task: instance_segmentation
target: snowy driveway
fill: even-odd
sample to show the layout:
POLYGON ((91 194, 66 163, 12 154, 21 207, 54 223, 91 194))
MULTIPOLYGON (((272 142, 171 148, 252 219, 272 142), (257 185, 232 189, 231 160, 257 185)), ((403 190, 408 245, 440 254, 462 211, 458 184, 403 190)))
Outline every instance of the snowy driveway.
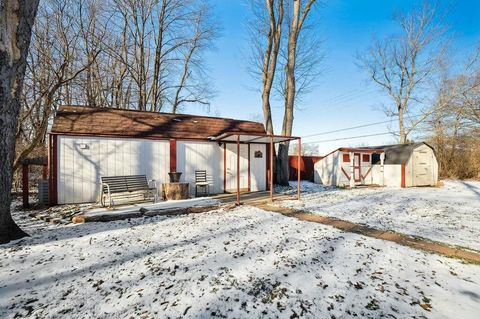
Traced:
POLYGON ((306 182, 302 182, 302 189, 306 192, 301 201, 286 201, 279 204, 283 206, 307 210, 316 213, 367 225, 384 230, 392 230, 433 240, 453 245, 457 245, 480 251, 480 182, 460 181, 445 181, 445 185, 440 188, 430 188, 432 187, 399 189, 393 188, 373 188, 339 189, 329 188, 306 182))
POLYGON ((145 318, 169 317, 206 318, 216 317, 231 318, 290 318, 303 317, 312 318, 385 317, 398 318, 413 317, 440 318, 477 318, 480 305, 480 267, 356 234, 346 233, 323 225, 305 222, 246 206, 232 210, 170 217, 143 218, 107 223, 94 223, 39 229, 33 237, 0 247, 0 317, 23 316, 27 317, 110 318, 140 317, 145 318))

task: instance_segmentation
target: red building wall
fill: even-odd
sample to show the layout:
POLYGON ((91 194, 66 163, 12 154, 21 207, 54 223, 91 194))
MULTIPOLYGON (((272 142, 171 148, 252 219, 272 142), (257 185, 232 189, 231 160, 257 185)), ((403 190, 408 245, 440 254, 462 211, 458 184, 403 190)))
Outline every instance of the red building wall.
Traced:
MULTIPOLYGON (((314 164, 324 158, 320 156, 302 156, 300 163, 300 174, 302 180, 308 180, 313 181, 314 171, 314 164)), ((298 160, 297 156, 289 156, 289 164, 290 180, 297 180, 298 160)))

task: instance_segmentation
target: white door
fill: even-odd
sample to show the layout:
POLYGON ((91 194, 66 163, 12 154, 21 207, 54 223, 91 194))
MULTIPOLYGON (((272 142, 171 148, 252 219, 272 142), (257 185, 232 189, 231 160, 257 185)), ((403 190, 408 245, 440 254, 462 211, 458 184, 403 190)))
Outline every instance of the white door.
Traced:
POLYGON ((432 168, 430 155, 428 151, 424 150, 415 150, 413 153, 413 180, 414 186, 427 186, 432 184, 432 168))
MULTIPOLYGON (((225 190, 228 192, 235 192, 237 189, 237 144, 227 143, 226 146, 226 185, 225 190)), ((240 190, 248 190, 248 146, 244 144, 240 144, 240 190)))
POLYGON ((250 144, 250 177, 251 191, 262 191, 266 190, 266 165, 267 161, 266 150, 266 144, 250 144))

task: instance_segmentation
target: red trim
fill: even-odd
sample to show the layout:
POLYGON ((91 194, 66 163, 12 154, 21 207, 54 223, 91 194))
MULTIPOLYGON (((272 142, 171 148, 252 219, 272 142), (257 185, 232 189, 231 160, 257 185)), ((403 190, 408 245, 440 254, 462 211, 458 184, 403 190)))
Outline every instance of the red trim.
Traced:
POLYGON ((341 169, 344 174, 347 178, 349 180, 350 180, 350 176, 346 173, 343 167, 341 167, 341 169))
POLYGON ((251 189, 251 173, 250 150, 250 145, 249 143, 247 148, 248 156, 247 154, 248 162, 248 190, 250 193, 251 189))
POLYGON ((29 171, 29 166, 23 163, 22 168, 22 200, 23 208, 28 208, 29 206, 29 177, 28 179, 29 171))
POLYGON ((223 158, 224 164, 224 193, 226 193, 226 187, 227 172, 227 167, 226 160, 227 162, 227 157, 226 153, 227 153, 226 149, 226 145, 225 143, 223 144, 224 150, 224 154, 223 158))
POLYGON ((274 189, 273 184, 273 160, 274 146, 273 137, 271 137, 270 140, 270 158, 269 156, 270 162, 270 174, 269 178, 270 182, 270 202, 273 202, 273 193, 274 189))
POLYGON ((171 139, 169 142, 170 146, 170 153, 169 157, 170 167, 170 172, 176 172, 177 168, 177 151, 176 153, 177 142, 175 139, 171 139))
POLYGON ((406 187, 406 183, 405 164, 402 164, 401 167, 401 187, 404 188, 406 187))
POLYGON ((297 199, 300 200, 301 192, 301 184, 300 186, 301 178, 301 152, 302 146, 300 138, 298 141, 298 147, 297 164, 298 168, 297 169, 297 199))
POLYGON ((372 169, 372 166, 370 166, 370 167, 367 171, 364 176, 361 177, 364 179, 365 181, 365 179, 369 174, 372 169))
POLYGON ((270 145, 267 144, 266 147, 266 190, 269 191, 270 189, 270 169, 271 171, 270 164, 270 145))
POLYGON ((237 181, 236 180, 237 185, 237 191, 236 189, 237 197, 237 205, 240 205, 240 138, 241 137, 237 136, 237 145, 236 149, 237 155, 236 153, 237 165, 236 175, 237 181))

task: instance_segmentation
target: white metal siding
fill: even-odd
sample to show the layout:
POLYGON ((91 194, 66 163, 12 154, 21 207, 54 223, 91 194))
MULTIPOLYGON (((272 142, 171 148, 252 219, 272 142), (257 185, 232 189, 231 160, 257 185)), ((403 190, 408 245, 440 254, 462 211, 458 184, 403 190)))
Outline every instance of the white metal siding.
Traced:
POLYGON ((328 155, 324 158, 316 163, 315 162, 314 169, 314 182, 317 183, 326 185, 337 186, 340 181, 339 175, 340 173, 340 167, 341 163, 339 163, 339 152, 337 151, 328 155))
POLYGON ((414 149, 411 157, 406 166, 406 187, 415 186, 434 186, 437 184, 438 174, 438 164, 434 153, 432 149, 426 145, 422 145, 414 149))
POLYGON ((250 166, 251 174, 250 172, 251 178, 251 191, 262 191, 266 190, 266 163, 267 158, 266 153, 266 145, 262 144, 250 144, 250 166), (262 157, 260 158, 255 158, 255 152, 261 151, 262 157))
POLYGON ((190 194, 194 195, 195 191, 194 181, 195 183, 195 170, 206 170, 208 178, 210 182, 210 193, 219 193, 223 192, 223 153, 222 148, 215 142, 180 141, 177 141, 177 171, 182 172, 181 181, 190 183, 190 194))
MULTIPOLYGON (((226 146, 226 171, 226 191, 236 191, 237 187, 237 145, 229 142, 226 146)), ((240 146, 240 189, 248 189, 248 145, 242 143, 240 146)))
POLYGON ((123 138, 86 137, 78 136, 59 136, 57 141, 58 153, 58 204, 92 202, 97 201, 100 190, 100 176, 132 175, 146 175, 148 179, 156 179, 157 185, 168 180, 169 162, 169 141, 158 141, 123 138))
POLYGON ((400 164, 391 164, 387 165, 384 165, 384 186, 397 187, 401 187, 402 175, 401 170, 402 172, 402 165, 400 164))

